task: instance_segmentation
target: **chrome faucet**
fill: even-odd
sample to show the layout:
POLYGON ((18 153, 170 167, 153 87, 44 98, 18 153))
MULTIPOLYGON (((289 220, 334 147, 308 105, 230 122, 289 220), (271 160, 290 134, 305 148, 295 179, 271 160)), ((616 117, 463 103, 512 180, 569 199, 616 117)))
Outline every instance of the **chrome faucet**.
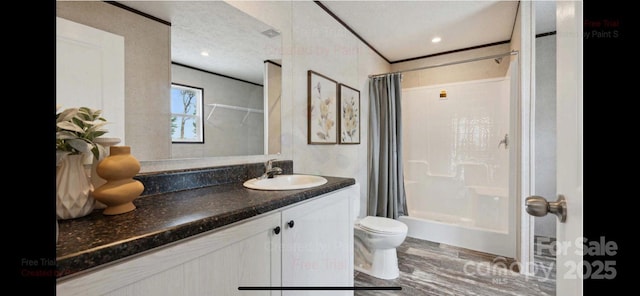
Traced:
POLYGON ((259 177, 257 178, 260 179, 272 178, 277 174, 282 174, 283 172, 282 168, 272 166, 272 162, 276 160, 277 159, 271 159, 266 162, 265 163, 265 173, 259 177))

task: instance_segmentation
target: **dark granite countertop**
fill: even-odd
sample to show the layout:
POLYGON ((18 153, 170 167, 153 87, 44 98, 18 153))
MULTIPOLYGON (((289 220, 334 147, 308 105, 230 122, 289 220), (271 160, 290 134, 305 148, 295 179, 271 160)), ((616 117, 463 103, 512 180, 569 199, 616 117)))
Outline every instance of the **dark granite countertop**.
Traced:
POLYGON ((57 278, 64 277, 173 242, 227 225, 333 191, 355 184, 355 180, 351 178, 325 177, 328 181, 325 185, 307 189, 282 191, 266 191, 247 189, 240 183, 227 184, 140 197, 134 201, 137 209, 128 213, 112 216, 104 216, 101 210, 96 210, 88 216, 76 219, 59 221, 59 235, 56 248, 57 266, 57 278))

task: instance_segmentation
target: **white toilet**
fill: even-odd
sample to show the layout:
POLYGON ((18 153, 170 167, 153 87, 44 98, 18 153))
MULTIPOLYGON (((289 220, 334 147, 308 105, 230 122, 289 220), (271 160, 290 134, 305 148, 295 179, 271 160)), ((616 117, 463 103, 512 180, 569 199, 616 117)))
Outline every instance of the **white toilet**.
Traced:
MULTIPOLYGON (((399 272, 396 248, 402 244, 406 237, 408 229, 407 225, 402 222, 393 219, 381 217, 368 216, 360 219, 355 219, 354 228, 354 268, 358 271, 382 279, 394 279, 399 276, 399 272)), ((357 217, 359 210, 359 198, 355 199, 355 217, 357 217)))

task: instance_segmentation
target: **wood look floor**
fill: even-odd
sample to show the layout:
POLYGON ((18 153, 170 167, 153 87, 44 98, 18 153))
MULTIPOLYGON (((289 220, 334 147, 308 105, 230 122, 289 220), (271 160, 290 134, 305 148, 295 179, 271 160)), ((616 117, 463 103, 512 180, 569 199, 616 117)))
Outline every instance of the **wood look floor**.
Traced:
POLYGON ((537 275, 551 274, 548 269, 553 267, 554 261, 547 256, 541 255, 539 259, 544 260, 536 263, 536 276, 526 276, 517 272, 519 265, 512 260, 489 254, 413 238, 407 237, 404 243, 397 249, 400 273, 399 278, 392 280, 383 280, 355 271, 355 287, 401 287, 402 290, 356 290, 354 294, 358 296, 381 295, 402 295, 411 296, 432 295, 436 296, 453 295, 479 295, 490 296, 513 295, 555 295, 555 270, 549 278, 537 275))

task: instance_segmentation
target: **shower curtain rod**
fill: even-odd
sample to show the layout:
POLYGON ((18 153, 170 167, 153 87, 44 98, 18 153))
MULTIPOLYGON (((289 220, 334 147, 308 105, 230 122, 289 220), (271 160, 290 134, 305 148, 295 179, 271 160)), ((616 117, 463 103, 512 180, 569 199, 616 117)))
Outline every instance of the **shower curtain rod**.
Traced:
POLYGON ((505 56, 514 55, 518 54, 518 50, 513 50, 506 53, 487 56, 469 59, 451 62, 440 64, 422 67, 405 70, 385 73, 371 75, 367 76, 370 78, 392 74, 398 74, 406 72, 416 71, 421 70, 433 68, 458 64, 477 61, 481 60, 504 57, 505 56))

